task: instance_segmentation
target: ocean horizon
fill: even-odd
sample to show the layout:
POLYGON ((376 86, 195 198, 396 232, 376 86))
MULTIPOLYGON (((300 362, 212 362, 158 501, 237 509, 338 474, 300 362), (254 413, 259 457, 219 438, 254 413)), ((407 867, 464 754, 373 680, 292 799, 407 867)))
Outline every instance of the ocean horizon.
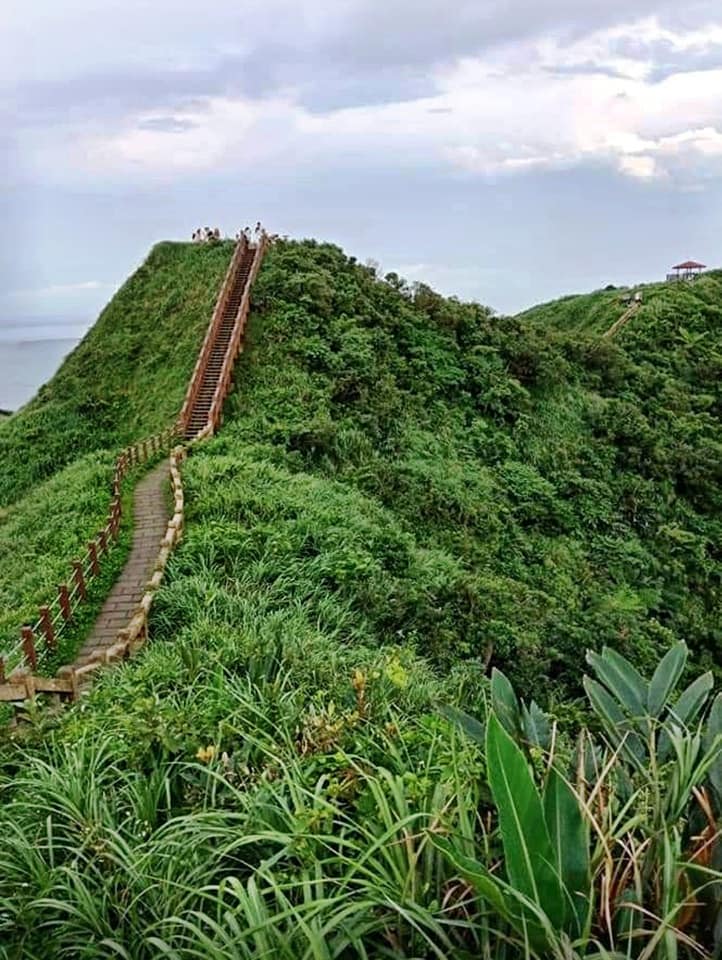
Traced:
POLYGON ((44 383, 52 377, 65 357, 79 343, 79 338, 67 337, 58 337, 50 339, 0 339, 0 410, 14 412, 30 400, 44 383))

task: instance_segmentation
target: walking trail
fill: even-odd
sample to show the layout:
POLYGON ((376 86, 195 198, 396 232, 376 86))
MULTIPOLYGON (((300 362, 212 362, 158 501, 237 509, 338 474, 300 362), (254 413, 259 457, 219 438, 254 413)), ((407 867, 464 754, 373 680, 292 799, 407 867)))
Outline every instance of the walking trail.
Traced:
POLYGON ((188 442, 196 442, 214 434, 222 422, 223 404, 232 386, 234 365, 241 350, 250 306, 250 291, 269 241, 263 230, 252 245, 245 232, 238 241, 219 292, 214 311, 189 382, 183 407, 174 427, 125 449, 117 458, 107 525, 89 545, 85 559, 73 563, 73 585, 61 584, 54 602, 39 609, 40 618, 36 624, 23 627, 13 655, 18 657, 21 665, 5 678, 5 658, 0 650, 0 701, 20 704, 41 692, 77 699, 81 686, 98 667, 133 653, 146 639, 148 614, 171 552, 183 534, 184 500, 179 466, 186 454, 187 442, 171 450, 169 461, 162 462, 137 483, 133 500, 134 529, 130 557, 102 607, 91 632, 73 662, 60 668, 54 678, 37 673, 38 657, 36 644, 44 636, 46 647, 54 647, 64 624, 71 620, 74 608, 86 595, 86 583, 98 574, 98 557, 105 554, 108 542, 117 536, 120 517, 120 486, 128 467, 145 462, 182 437, 188 442), (172 483, 172 498, 166 498, 168 480, 172 483))
POLYGON ((158 558, 159 545, 167 529, 169 514, 166 493, 168 482, 168 466, 165 460, 139 481, 134 492, 133 509, 134 525, 131 552, 120 576, 107 598, 90 633, 72 665, 76 669, 91 661, 94 653, 101 653, 117 642, 119 632, 127 626, 137 609, 158 558))

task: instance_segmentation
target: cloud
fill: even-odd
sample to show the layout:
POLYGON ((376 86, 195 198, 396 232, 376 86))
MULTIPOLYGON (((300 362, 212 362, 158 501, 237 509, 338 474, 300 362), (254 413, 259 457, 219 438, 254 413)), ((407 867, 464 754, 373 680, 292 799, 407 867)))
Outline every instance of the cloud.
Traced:
POLYGON ((14 298, 25 299, 37 299, 51 297, 75 296, 80 293, 102 290, 109 285, 97 280, 90 280, 80 282, 60 284, 55 284, 39 288, 32 288, 10 291, 9 296, 14 298))
MULTIPOLYGON (((252 169, 263 163, 283 167, 314 163, 320 166, 381 162, 402 167, 413 164, 477 175, 519 175, 532 170, 603 164, 625 176, 648 180, 670 176, 681 181, 702 161, 713 174, 719 173, 722 88, 722 27, 673 33, 653 19, 597 32, 572 42, 544 38, 497 48, 486 56, 467 57, 438 69, 430 78, 434 91, 425 97, 318 112, 308 110, 293 87, 269 97, 231 96, 199 98, 170 114, 144 111, 130 115, 112 129, 75 129, 65 137, 63 169, 83 170, 83 175, 116 176, 151 173, 161 179, 214 169, 252 169), (654 62, 646 57, 662 37, 668 47, 683 50, 720 49, 721 65, 703 72, 679 72, 659 80, 653 77, 654 62), (625 41, 635 44, 641 59, 634 60, 625 41)), ((41 167, 49 152, 43 136, 36 145, 36 161, 41 167)))
POLYGON ((619 170, 624 174, 640 179, 650 179, 655 177, 658 173, 658 168, 657 163, 654 157, 642 154, 623 155, 619 161, 619 170))

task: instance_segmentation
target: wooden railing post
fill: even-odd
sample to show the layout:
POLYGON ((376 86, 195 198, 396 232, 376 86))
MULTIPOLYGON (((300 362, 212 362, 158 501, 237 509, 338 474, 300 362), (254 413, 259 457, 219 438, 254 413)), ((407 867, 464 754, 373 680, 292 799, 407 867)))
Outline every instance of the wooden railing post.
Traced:
POLYGON ((40 621, 45 638, 47 647, 52 650, 56 648, 56 640, 49 607, 46 605, 39 608, 40 616, 40 621))
POLYGON ((72 563, 74 574, 74 579, 78 589, 78 593, 81 600, 85 600, 87 597, 87 592, 82 563, 78 560, 74 560, 72 563))
POLYGON ((4 684, 6 680, 6 674, 5 661, 4 657, 0 656, 0 684, 4 684))
POLYGON ((118 497, 113 502, 111 520, 111 525, 113 538, 117 539, 119 533, 121 516, 122 510, 120 497, 118 497))
POLYGON ((61 611, 63 617, 66 622, 71 619, 72 613, 70 606, 69 592, 67 584, 58 584, 58 593, 61 611))
POLYGON ((25 625, 22 629, 21 633, 23 650, 26 660, 33 671, 37 670, 37 663, 38 663, 34 637, 34 632, 31 626, 25 625))
POLYGON ((98 557, 97 545, 95 541, 89 541, 87 545, 90 561, 92 575, 97 576, 100 571, 98 557))

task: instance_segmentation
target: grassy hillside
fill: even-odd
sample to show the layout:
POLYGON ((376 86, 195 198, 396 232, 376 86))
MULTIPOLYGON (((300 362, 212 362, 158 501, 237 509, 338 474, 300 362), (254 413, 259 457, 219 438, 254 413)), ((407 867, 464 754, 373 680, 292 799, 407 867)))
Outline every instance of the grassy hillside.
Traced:
MULTIPOLYGON (((600 334, 609 329, 625 308, 622 299, 636 292, 641 294, 644 307, 644 322, 632 325, 643 328, 652 337, 659 333, 670 335, 678 328, 692 330, 702 322, 704 331, 719 329, 722 312, 722 271, 709 271, 692 283, 658 283, 642 284, 634 287, 598 291, 588 294, 574 295, 536 306, 522 313, 521 317, 550 325, 555 329, 600 334)), ((658 346, 666 347, 668 343, 664 339, 658 346)))
POLYGON ((144 263, 117 292, 87 335, 33 400, 12 417, 0 423, 0 507, 10 503, 84 453, 100 449, 117 450, 129 442, 162 429, 176 418, 232 251, 232 243, 213 246, 161 242, 152 251, 144 263))
POLYGON ((219 523, 229 502, 230 523, 253 532, 233 546, 233 560, 249 579, 259 557, 288 574, 290 603, 303 597, 311 622, 325 624, 333 635, 376 646, 394 637, 444 670, 462 661, 497 664, 538 695, 565 703, 577 687, 583 648, 608 644, 647 666, 677 637, 685 637, 702 664, 718 662, 720 634, 719 574, 720 518, 719 347, 722 328, 713 306, 706 318, 683 313, 687 290, 670 289, 665 319, 642 312, 620 342, 600 345, 596 336, 567 336, 526 319, 493 318, 480 307, 443 300, 427 290, 408 291, 394 279, 383 284, 330 247, 287 247, 274 250, 255 291, 261 310, 251 334, 253 341, 223 437, 189 466, 189 483, 209 456, 200 490, 207 501, 217 487, 220 499, 212 515, 219 523), (344 496, 358 505, 338 507, 338 519, 324 523, 324 503, 344 496), (233 478, 248 474, 235 504, 233 478), (314 485, 287 506, 300 484, 314 485), (355 516, 363 519, 358 535, 353 533, 355 516))
POLYGON ((27 406, 0 423, 0 652, 27 619, 35 620, 38 604, 48 600, 58 581, 67 577, 69 561, 83 552, 88 538, 96 532, 107 511, 113 459, 124 445, 165 427, 177 417, 232 249, 232 245, 204 246, 162 242, 116 294, 82 342, 64 362, 55 376, 27 406))
POLYGON ((722 701, 707 719, 704 758, 693 731, 714 682, 708 675, 679 700, 673 690, 720 660, 719 327, 713 305, 703 321, 687 315, 684 300, 661 316, 643 312, 618 341, 600 344, 594 322, 552 326, 552 311, 511 319, 373 274, 332 246, 280 243, 269 254, 255 288, 250 338, 220 436, 199 448, 184 466, 188 529, 153 612, 153 641, 138 658, 104 676, 84 703, 58 720, 39 715, 1 750, 6 802, 0 815, 0 956, 172 957, 391 958, 693 956, 673 926, 711 951, 716 910, 709 890, 691 907, 688 893, 707 880, 688 866, 706 826, 692 788, 705 783, 712 818, 719 815, 722 783, 715 733, 722 733, 722 701), (556 866, 571 886, 553 902, 552 840, 580 857, 556 866), (533 884, 513 858, 520 845, 530 845, 533 884), (688 737, 669 723, 669 704, 692 729, 688 737), (591 718, 595 740, 575 740, 579 724, 591 718), (501 668, 527 700, 522 709, 508 684, 493 668, 501 668), (515 848, 508 831, 515 821, 527 830, 515 848), (584 649, 601 650, 612 649, 585 666, 584 649), (584 669, 595 672, 599 686, 581 685, 584 669), (692 656, 686 669, 679 638, 687 639, 692 656))

